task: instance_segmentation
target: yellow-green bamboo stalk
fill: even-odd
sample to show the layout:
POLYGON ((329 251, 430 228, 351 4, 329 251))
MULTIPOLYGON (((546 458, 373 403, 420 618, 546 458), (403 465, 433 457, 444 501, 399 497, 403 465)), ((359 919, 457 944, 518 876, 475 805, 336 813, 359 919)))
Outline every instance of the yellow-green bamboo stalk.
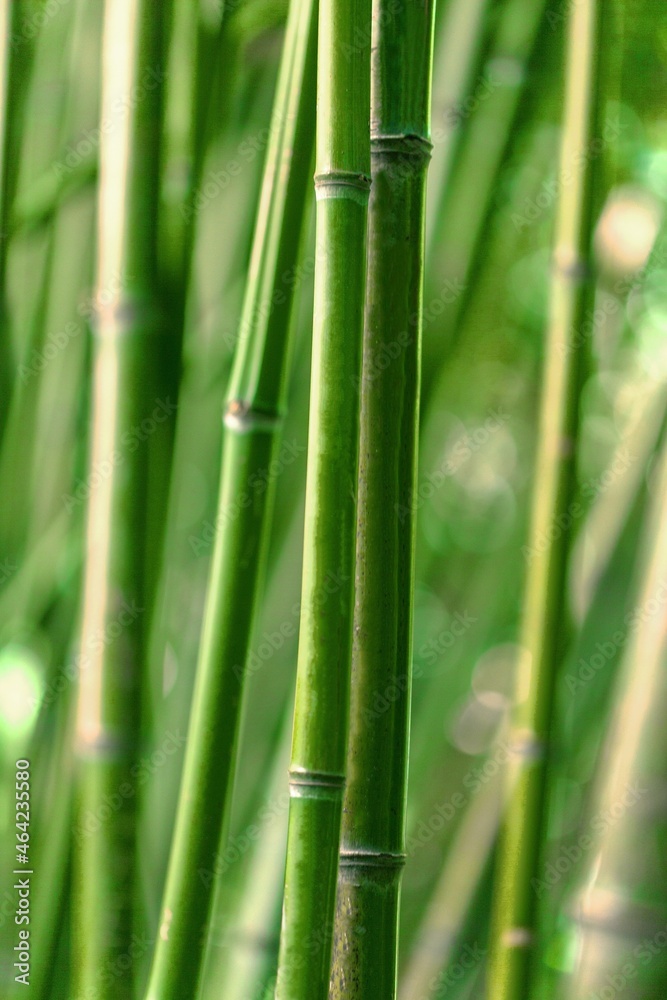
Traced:
POLYGON ((159 144, 161 7, 157 0, 107 0, 104 13, 96 297, 90 457, 86 485, 89 494, 79 677, 79 695, 76 750, 77 760, 76 827, 84 826, 89 813, 102 818, 98 831, 81 839, 74 851, 73 939, 74 943, 73 995, 125 1000, 133 996, 132 967, 115 979, 100 974, 107 964, 129 953, 134 924, 136 794, 123 794, 121 788, 134 788, 132 770, 139 738, 143 624, 146 610, 142 586, 146 453, 141 441, 141 422, 157 406, 150 394, 153 364, 152 344, 158 327, 156 286, 158 161, 159 144))
POLYGON ((491 965, 488 980, 488 1000, 529 1000, 531 993, 531 968, 536 942, 536 898, 531 882, 537 871, 545 828, 546 766, 553 717, 555 681, 566 647, 569 628, 566 577, 571 531, 562 516, 574 499, 576 485, 575 466, 580 384, 585 371, 586 341, 578 338, 591 296, 592 232, 598 200, 594 182, 600 150, 593 156, 593 141, 601 142, 600 42, 603 7, 601 0, 584 0, 570 8, 564 128, 559 173, 572 181, 563 187, 559 204, 551 292, 550 315, 544 367, 533 498, 521 640, 523 651, 510 739, 518 775, 510 775, 516 786, 510 801, 498 859, 493 916, 491 965))

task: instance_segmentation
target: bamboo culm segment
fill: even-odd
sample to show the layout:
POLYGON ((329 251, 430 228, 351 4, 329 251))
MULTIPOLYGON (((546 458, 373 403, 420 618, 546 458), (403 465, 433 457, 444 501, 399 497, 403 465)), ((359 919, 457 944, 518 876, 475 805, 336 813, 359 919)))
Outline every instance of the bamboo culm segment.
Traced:
POLYGON ((246 663, 261 581, 273 499, 273 485, 259 494, 251 485, 258 471, 269 469, 279 446, 285 399, 293 291, 284 283, 284 274, 293 272, 297 259, 305 207, 304 191, 312 166, 315 120, 314 88, 317 41, 317 5, 315 0, 301 0, 291 5, 274 108, 276 126, 269 146, 238 343, 225 412, 222 462, 218 502, 219 516, 209 580, 183 777, 163 902, 159 934, 147 994, 149 1000, 187 1000, 198 996, 211 908, 217 855, 224 843, 231 803, 246 663), (254 498, 247 506, 236 504, 243 493, 254 498), (231 520, 225 513, 234 507, 239 514, 231 520))
POLYGON ((592 140, 600 134, 601 105, 599 60, 602 2, 586 0, 570 9, 565 119, 561 153, 562 172, 578 163, 577 174, 560 201, 557 222, 549 323, 543 382, 529 545, 535 550, 527 570, 521 639, 524 658, 517 671, 523 699, 514 709, 510 742, 515 752, 509 780, 513 785, 499 853, 493 914, 491 965, 488 981, 488 1000, 528 1000, 530 995, 537 906, 531 879, 537 874, 545 827, 547 764, 554 706, 555 684, 570 629, 566 587, 570 532, 564 532, 543 551, 540 543, 574 498, 576 487, 575 464, 580 389, 586 371, 585 348, 574 339, 588 311, 593 285, 591 278, 591 247, 593 223, 600 202, 597 160, 586 155, 592 140))
POLYGON ((286 877, 276 993, 277 1000, 326 1000, 328 995, 347 731, 353 603, 359 415, 358 381, 360 376, 365 282, 367 206, 370 183, 369 93, 371 0, 321 0, 318 51, 318 116, 316 150, 316 254, 314 319, 301 614, 292 751, 286 877))
MULTIPOLYGON (((77 740, 76 838, 73 862, 74 995, 126 1000, 133 996, 132 970, 109 982, 99 972, 130 950, 134 923, 136 818, 133 795, 125 797, 94 833, 86 833, 85 822, 89 814, 100 815, 123 786, 134 787, 133 765, 137 757, 140 731, 140 701, 146 597, 143 583, 147 456, 144 445, 130 449, 126 444, 156 403, 149 389, 154 368, 153 346, 158 328, 157 257, 157 201, 159 165, 160 89, 158 84, 101 138, 96 287, 101 305, 94 320, 94 357, 90 468, 91 491, 88 510, 81 645, 85 666, 79 673, 77 740)), ((130 93, 146 71, 160 65, 161 11, 155 0, 109 0, 104 12, 102 119, 108 118, 120 93, 130 93)))
POLYGON ((414 584, 414 520, 410 502, 416 480, 426 175, 432 147, 429 143, 434 3, 412 0, 396 11, 393 4, 375 0, 371 82, 371 141, 372 187, 369 212, 367 281, 362 373, 354 625, 347 780, 343 813, 331 993, 332 998, 396 997, 396 985, 400 883, 404 863, 404 837, 412 657, 412 596, 414 584), (377 711, 378 697, 393 692, 386 710, 377 711), (392 363, 379 367, 376 360, 388 352, 392 363))

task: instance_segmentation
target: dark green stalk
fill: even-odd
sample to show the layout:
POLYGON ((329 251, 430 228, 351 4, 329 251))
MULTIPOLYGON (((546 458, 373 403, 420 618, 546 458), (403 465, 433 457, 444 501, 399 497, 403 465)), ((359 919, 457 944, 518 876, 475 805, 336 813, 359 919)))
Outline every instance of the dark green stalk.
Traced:
POLYGON ((77 828, 85 827, 90 813, 106 816, 95 834, 79 838, 74 857, 74 995, 123 1000, 133 995, 131 970, 110 982, 100 971, 130 950, 134 922, 136 794, 120 794, 122 786, 134 787, 132 770, 140 732, 139 695, 141 679, 144 596, 142 586, 146 455, 136 436, 142 420, 153 410, 157 401, 146 396, 146 387, 151 384, 153 337, 157 330, 156 271, 161 15, 158 0, 109 0, 105 7, 102 70, 100 175, 98 218, 97 301, 94 335, 94 358, 87 542, 79 675, 79 705, 77 729, 77 828), (124 100, 124 111, 119 113, 118 100, 124 100))
POLYGON ((286 383, 293 284, 285 279, 296 263, 305 205, 304 192, 312 162, 315 112, 313 97, 318 9, 314 0, 292 4, 276 98, 273 138, 269 149, 236 356, 226 406, 217 527, 189 730, 190 734, 162 910, 160 929, 148 990, 150 1000, 184 1000, 197 996, 213 894, 212 882, 200 873, 215 871, 216 856, 227 827, 231 803, 244 677, 268 535, 275 475, 265 476, 276 454, 286 402, 286 383))
POLYGON ((301 613, 290 783, 290 807, 283 915, 276 1000, 326 1000, 328 995, 346 753, 353 610, 359 415, 359 398, 356 391, 361 369, 370 160, 369 115, 371 0, 321 0, 318 57, 318 113, 315 184, 317 199, 314 321, 301 613))
POLYGON ((578 962, 573 978, 567 985, 567 998, 582 1000, 609 991, 633 998, 659 996, 667 978, 667 962, 663 947, 667 921, 667 875, 652 851, 637 846, 664 843, 667 826, 664 805, 664 777, 667 764, 667 741, 664 721, 667 704, 667 648, 665 634, 665 603, 667 599, 667 450, 664 446, 652 479, 652 497, 642 539, 642 573, 635 614, 616 686, 611 720, 606 734, 586 828, 592 835, 586 854, 585 879, 576 902, 575 918, 578 925, 578 962))
POLYGON ((412 653, 412 597, 414 582, 414 520, 410 501, 416 486, 426 173, 430 156, 430 112, 434 1, 410 0, 397 9, 391 2, 375 0, 371 93, 371 157, 373 185, 369 211, 368 266, 361 393, 360 443, 354 624, 347 786, 344 799, 331 997, 341 998, 396 997, 400 881, 405 860, 404 848, 412 653))
POLYGON ((545 829, 547 760, 554 707, 555 680, 564 655, 571 626, 568 610, 566 576, 571 531, 561 529, 562 517, 576 497, 575 461, 580 387, 585 370, 586 341, 578 338, 593 293, 591 240, 597 205, 597 165, 592 140, 601 138, 600 36, 603 4, 597 0, 584 0, 570 8, 564 131, 561 148, 560 175, 572 180, 562 187, 557 220, 548 335, 545 356, 533 503, 528 551, 521 642, 525 655, 518 673, 517 705, 514 710, 510 741, 518 774, 505 825, 498 864, 488 995, 493 1000, 527 1000, 531 995, 531 966, 536 939, 537 899, 531 882, 537 874, 545 829))

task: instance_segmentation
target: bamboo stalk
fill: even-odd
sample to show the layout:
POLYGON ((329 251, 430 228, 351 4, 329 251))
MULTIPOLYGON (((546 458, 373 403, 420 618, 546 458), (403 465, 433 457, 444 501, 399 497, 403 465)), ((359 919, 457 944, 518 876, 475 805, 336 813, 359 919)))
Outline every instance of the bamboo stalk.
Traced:
POLYGON ((316 53, 317 7, 315 0, 292 4, 276 98, 273 136, 269 149, 236 356, 226 404, 217 527, 189 730, 189 739, 162 909, 160 930, 147 994, 150 1000, 183 1000, 196 997, 201 975, 213 892, 211 881, 199 879, 198 871, 215 871, 215 857, 226 832, 231 803, 246 660, 251 638, 272 509, 273 488, 260 473, 270 469, 277 449, 286 400, 286 384, 293 285, 284 282, 297 258, 305 200, 303 194, 312 158, 315 110, 312 95, 316 53))
POLYGON ((606 733, 589 811, 592 843, 587 847, 585 872, 573 910, 578 930, 578 958, 574 976, 567 984, 567 996, 579 1000, 611 990, 629 998, 657 996, 667 973, 663 939, 667 917, 665 902, 665 878, 650 850, 636 850, 638 844, 660 843, 665 834, 664 779, 667 756, 664 721, 667 693, 665 610, 667 579, 667 449, 664 445, 653 476, 652 498, 642 537, 642 570, 636 616, 617 680, 611 720, 606 733))
POLYGON ((374 28, 371 79, 371 157, 373 185, 369 211, 368 268, 362 372, 355 602, 348 776, 344 802, 331 997, 396 996, 400 880, 405 860, 404 847, 412 650, 412 595, 414 583, 414 516, 398 517, 398 510, 409 509, 416 479, 426 176, 430 153, 430 101, 435 3, 411 0, 398 9, 384 0, 376 0, 373 7, 374 28), (377 711, 377 700, 392 691, 387 711, 377 711))
POLYGON ((548 334, 544 368, 530 536, 532 554, 527 567, 521 637, 524 654, 517 681, 522 697, 514 709, 510 741, 514 754, 516 788, 512 795, 502 838, 494 898, 491 962, 487 995, 494 1000, 524 1000, 530 996, 531 968, 536 940, 536 898, 531 882, 537 872, 545 828, 547 763, 554 708, 555 679, 564 654, 571 625, 567 601, 566 570, 571 544, 571 530, 560 530, 555 540, 543 545, 574 498, 576 488, 575 459, 578 425, 579 390, 585 371, 585 346, 577 340, 593 292, 591 239, 598 199, 595 159, 591 153, 593 139, 600 139, 602 104, 599 49, 603 5, 597 0, 586 0, 570 9, 564 130, 561 147, 560 175, 573 178, 562 194, 558 212, 548 334))
POLYGON ((136 430, 147 413, 146 386, 151 381, 152 359, 151 339, 157 328, 156 249, 160 91, 160 8, 155 0, 109 0, 105 7, 103 43, 101 128, 98 220, 97 297, 88 510, 77 730, 77 825, 84 826, 89 813, 106 816, 97 832, 79 841, 74 854, 74 994, 124 1000, 132 996, 132 970, 109 982, 99 972, 130 949, 134 919, 135 845, 135 795, 121 795, 118 789, 133 784, 132 769, 140 733, 139 691, 141 686, 142 630, 145 608, 142 586, 146 451, 137 445, 136 430))
POLYGON ((317 196, 315 294, 302 599, 290 781, 290 807, 283 915, 276 994, 277 1000, 325 1000, 328 995, 346 750, 352 629, 359 416, 359 400, 355 389, 361 366, 370 157, 369 115, 371 0, 323 0, 320 6, 317 95, 318 111, 315 188, 317 196))

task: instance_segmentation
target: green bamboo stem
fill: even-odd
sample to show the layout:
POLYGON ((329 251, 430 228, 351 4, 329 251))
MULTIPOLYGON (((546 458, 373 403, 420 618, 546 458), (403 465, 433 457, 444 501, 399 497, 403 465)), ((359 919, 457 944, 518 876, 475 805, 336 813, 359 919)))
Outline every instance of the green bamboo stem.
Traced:
POLYGON ((100 179, 98 212, 97 313, 95 318, 92 423, 81 651, 85 659, 80 671, 76 750, 77 760, 76 822, 81 825, 89 812, 107 816, 97 832, 78 843, 74 855, 73 939, 75 944, 73 993, 78 996, 92 992, 100 1000, 125 1000, 133 995, 131 970, 108 983, 99 970, 129 952, 134 921, 135 795, 121 795, 119 788, 133 785, 132 769, 140 733, 139 694, 141 686, 142 632, 145 610, 142 586, 146 455, 143 447, 128 447, 128 434, 136 446, 136 430, 156 403, 143 395, 151 381, 153 336, 157 330, 156 272, 158 163, 160 103, 159 71, 160 59, 161 15, 157 0, 109 0, 104 9, 101 124, 100 179), (117 101, 131 95, 135 86, 140 97, 119 116, 117 101))
POLYGON ((152 1000, 185 1000, 198 994, 213 893, 212 883, 201 881, 198 871, 215 871, 215 858, 226 831, 230 811, 244 677, 261 579, 274 489, 257 489, 258 472, 269 470, 276 453, 285 408, 292 288, 283 277, 293 269, 297 257, 305 203, 303 194, 312 160, 315 111, 312 97, 316 54, 317 6, 314 0, 292 3, 275 105, 278 123, 269 149, 236 356, 226 404, 218 524, 209 583, 183 778, 162 909, 160 928, 147 995, 152 1000))
POLYGON ((317 95, 318 115, 315 186, 317 195, 315 297, 301 614, 290 782, 290 806, 284 904, 276 994, 277 1000, 326 1000, 328 994, 346 751, 352 630, 359 415, 358 382, 361 366, 370 157, 369 116, 371 0, 323 0, 320 6, 317 95))
POLYGON ((580 384, 585 368, 585 347, 576 342, 593 290, 591 242, 597 199, 594 187, 595 158, 590 155, 592 140, 600 136, 602 99, 600 93, 599 54, 602 5, 598 0, 586 0, 570 9, 564 131, 561 146, 560 176, 567 172, 573 181, 563 190, 558 212, 548 334, 545 359, 529 545, 533 552, 527 567, 521 639, 526 658, 517 679, 522 698, 514 709, 511 739, 518 776, 503 832, 495 891, 491 962, 487 995, 494 1000, 526 1000, 530 996, 531 968, 536 940, 536 898, 531 882, 537 872, 545 828, 546 768, 554 706, 555 679, 564 654, 570 625, 567 601, 566 574, 571 532, 563 529, 547 547, 543 543, 575 497, 575 462, 580 384))
POLYGON ((375 0, 371 82, 371 157, 373 185, 369 212, 368 267, 361 393, 360 444, 355 597, 348 774, 343 813, 331 996, 344 998, 376 996, 395 998, 396 988, 400 881, 405 860, 404 845, 412 650, 412 595, 414 583, 414 517, 398 517, 397 511, 409 506, 416 484, 420 346, 426 177, 430 153, 430 100, 435 3, 411 0, 398 9, 383 0, 375 0), (377 699, 391 691, 389 710, 377 712, 377 699))
POLYGON ((666 826, 663 793, 667 753, 664 722, 667 697, 665 610, 667 578, 667 450, 664 446, 653 475, 652 497, 642 537, 642 572, 637 600, 638 618, 630 636, 617 680, 611 720, 607 730, 589 811, 593 818, 587 827, 593 838, 586 851, 586 868, 574 912, 578 933, 578 958, 574 976, 567 984, 567 997, 578 1000, 611 991, 629 998, 657 996, 664 985, 667 971, 663 937, 667 918, 665 873, 649 850, 637 850, 637 845, 664 842, 666 826))

